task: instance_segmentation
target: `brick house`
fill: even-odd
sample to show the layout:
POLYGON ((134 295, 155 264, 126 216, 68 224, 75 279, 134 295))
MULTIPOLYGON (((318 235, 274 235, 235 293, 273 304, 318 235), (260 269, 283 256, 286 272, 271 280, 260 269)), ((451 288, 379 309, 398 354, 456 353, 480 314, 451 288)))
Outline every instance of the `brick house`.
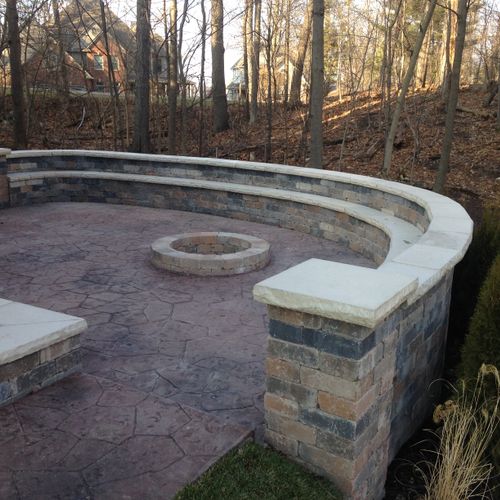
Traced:
MULTIPOLYGON (((61 14, 62 43, 64 50, 64 60, 70 89, 74 91, 110 92, 113 80, 119 92, 133 89, 135 77, 134 64, 136 48, 135 31, 108 9, 106 13, 107 34, 112 74, 108 70, 108 58, 103 31, 99 23, 100 18, 99 3, 90 0, 71 3, 61 14)), ((28 85, 35 88, 56 88, 60 83, 60 73, 59 52, 57 32, 54 25, 31 30, 29 41, 25 40, 27 56, 24 65, 28 85)), ((160 85, 166 83, 166 54, 162 44, 152 40, 152 80, 160 85)))

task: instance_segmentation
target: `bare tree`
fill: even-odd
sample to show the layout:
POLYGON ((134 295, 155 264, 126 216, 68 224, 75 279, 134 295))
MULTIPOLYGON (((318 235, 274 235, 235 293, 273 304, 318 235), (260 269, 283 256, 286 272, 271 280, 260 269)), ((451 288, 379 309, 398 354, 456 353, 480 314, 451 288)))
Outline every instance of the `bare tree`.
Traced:
POLYGON ((212 60, 212 87, 213 109, 213 124, 215 132, 220 132, 229 128, 229 120, 226 91, 224 71, 223 17, 223 0, 211 0, 211 38, 212 60))
POLYGON ((392 117, 391 126, 386 140, 383 167, 383 173, 387 175, 390 168, 393 150, 394 142, 398 126, 401 113, 404 107, 407 92, 413 77, 420 52, 425 36, 433 15, 438 0, 431 0, 426 15, 420 24, 418 33, 409 64, 397 100, 392 117))
POLYGON ((135 92, 134 115, 134 132, 133 143, 131 148, 133 151, 145 153, 150 152, 151 147, 150 140, 149 124, 150 114, 150 58, 151 52, 150 19, 151 5, 150 0, 137 0, 137 27, 136 32, 137 40, 135 92))
POLYGON ((243 23, 243 75, 245 92, 244 111, 246 120, 250 120, 250 101, 249 90, 250 86, 249 71, 249 57, 252 53, 251 45, 252 37, 251 35, 252 31, 252 15, 253 9, 251 0, 245 0, 245 7, 243 23))
POLYGON ((59 9, 58 0, 52 0, 52 7, 57 35, 58 60, 57 65, 58 66, 56 74, 57 80, 57 89, 63 99, 67 100, 69 93, 69 87, 67 73, 67 69, 65 61, 65 50, 62 31, 59 9))
POLYGON ((201 39, 201 55, 200 68, 199 91, 199 126, 198 149, 198 155, 203 157, 205 144, 205 117, 204 113, 205 109, 205 70, 206 48, 207 22, 205 4, 205 0, 200 0, 201 16, 201 27, 200 31, 201 39))
POLYGON ((324 93, 324 0, 313 0, 312 33, 311 82, 310 107, 310 129, 311 137, 309 166, 316 168, 322 168, 323 156, 323 122, 322 118, 324 93))
POLYGON ((468 0, 458 0, 457 23, 457 33, 455 43, 455 51, 452 69, 450 79, 449 96, 447 104, 447 108, 444 134, 438 171, 434 186, 434 191, 438 192, 442 192, 446 181, 447 173, 449 169, 449 163, 453 139, 455 117, 457 108, 462 60, 467 24, 467 16, 469 8, 468 0))
POLYGON ((258 112, 258 95, 260 75, 260 57, 261 39, 262 35, 261 30, 261 18, 262 0, 254 0, 253 25, 252 34, 250 72, 250 123, 256 123, 258 112))
POLYGON ((178 59, 177 36, 177 0, 170 0, 169 21, 170 19, 169 28, 168 46, 169 58, 168 99, 168 150, 169 154, 176 154, 177 147, 176 126, 177 99, 178 89, 178 59))
POLYGON ((294 61, 294 65, 290 87, 289 105, 294 106, 301 103, 301 91, 304 65, 311 33, 312 17, 312 1, 308 0, 306 8, 306 13, 300 36, 298 41, 297 54, 294 61))
MULTIPOLYGON (((118 89, 114 73, 114 67, 113 60, 111 55, 105 11, 104 1, 100 0, 101 28, 103 36, 106 56, 108 75, 108 80, 113 106, 113 137, 114 149, 117 150, 117 142, 119 115, 119 100, 118 89)), ((123 148, 123 141, 122 146, 123 148)))
POLYGON ((25 109, 24 84, 24 80, 21 59, 21 43, 19 31, 17 4, 16 0, 7 0, 6 7, 6 19, 8 27, 8 42, 11 72, 11 84, 12 100, 14 108, 14 147, 18 149, 27 147, 27 139, 25 109))

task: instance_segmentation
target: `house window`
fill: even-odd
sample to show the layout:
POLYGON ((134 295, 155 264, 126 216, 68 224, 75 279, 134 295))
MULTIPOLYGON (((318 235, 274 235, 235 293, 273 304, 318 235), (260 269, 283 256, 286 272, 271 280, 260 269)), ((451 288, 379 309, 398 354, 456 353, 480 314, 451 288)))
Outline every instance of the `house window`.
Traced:
POLYGON ((115 56, 111 56, 112 69, 115 71, 119 70, 119 59, 115 56))
POLYGON ((94 69, 97 70, 102 70, 104 69, 103 64, 103 56, 101 55, 94 55, 94 69))

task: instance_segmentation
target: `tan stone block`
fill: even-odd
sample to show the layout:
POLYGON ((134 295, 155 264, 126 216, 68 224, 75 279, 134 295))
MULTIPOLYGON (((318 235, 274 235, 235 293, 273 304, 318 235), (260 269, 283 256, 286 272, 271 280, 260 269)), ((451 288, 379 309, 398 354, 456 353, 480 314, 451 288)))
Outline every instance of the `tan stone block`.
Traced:
POLYGON ((373 384, 373 372, 371 372, 365 377, 358 381, 352 381, 326 374, 320 371, 305 366, 301 366, 300 373, 301 383, 305 386, 320 390, 351 401, 356 401, 366 394, 373 384))
POLYGON ((355 470, 353 462, 336 456, 323 450, 300 442, 299 447, 299 456, 304 462, 312 465, 318 468, 339 487, 344 495, 350 495, 353 493, 355 470))
POLYGON ((266 428, 265 433, 265 439, 272 447, 288 456, 295 457, 298 455, 298 441, 282 435, 271 430, 266 428))
POLYGON ((266 393, 264 397, 264 407, 266 410, 273 411, 293 419, 298 419, 298 404, 295 402, 271 393, 266 393))
POLYGON ((80 345, 79 334, 73 337, 57 343, 50 346, 40 351, 40 363, 42 364, 53 360, 60 357, 65 354, 76 348, 80 345))
POLYGON ((272 376, 277 378, 294 382, 300 382, 300 370, 299 365, 289 361, 272 357, 266 358, 266 372, 268 376, 272 376))
POLYGON ((282 416, 272 411, 266 411, 265 416, 265 420, 268 428, 278 433, 286 436, 290 439, 296 440, 302 443, 313 444, 316 442, 316 429, 310 427, 301 423, 282 416))
POLYGON ((328 353, 320 352, 319 357, 319 367, 321 371, 329 375, 331 375, 354 381, 362 379, 372 371, 375 365, 376 349, 371 349, 361 360, 357 360, 333 355, 328 353))
POLYGON ((377 387, 374 386, 356 402, 341 398, 329 393, 321 391, 318 392, 318 404, 320 409, 325 412, 343 418, 354 421, 358 420, 365 414, 375 401, 377 396, 377 387))
POLYGON ((304 326, 304 314, 300 312, 282 308, 273 306, 268 306, 268 312, 270 319, 273 319, 289 325, 298 326, 304 326))

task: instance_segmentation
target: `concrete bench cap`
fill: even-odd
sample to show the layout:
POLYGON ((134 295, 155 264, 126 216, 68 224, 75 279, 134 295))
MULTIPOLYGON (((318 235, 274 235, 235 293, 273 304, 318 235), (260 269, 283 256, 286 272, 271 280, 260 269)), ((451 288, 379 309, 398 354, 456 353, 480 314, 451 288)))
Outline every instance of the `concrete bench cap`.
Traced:
POLYGON ((87 324, 84 319, 9 300, 0 299, 0 364, 6 364, 79 334, 87 328, 87 324))

